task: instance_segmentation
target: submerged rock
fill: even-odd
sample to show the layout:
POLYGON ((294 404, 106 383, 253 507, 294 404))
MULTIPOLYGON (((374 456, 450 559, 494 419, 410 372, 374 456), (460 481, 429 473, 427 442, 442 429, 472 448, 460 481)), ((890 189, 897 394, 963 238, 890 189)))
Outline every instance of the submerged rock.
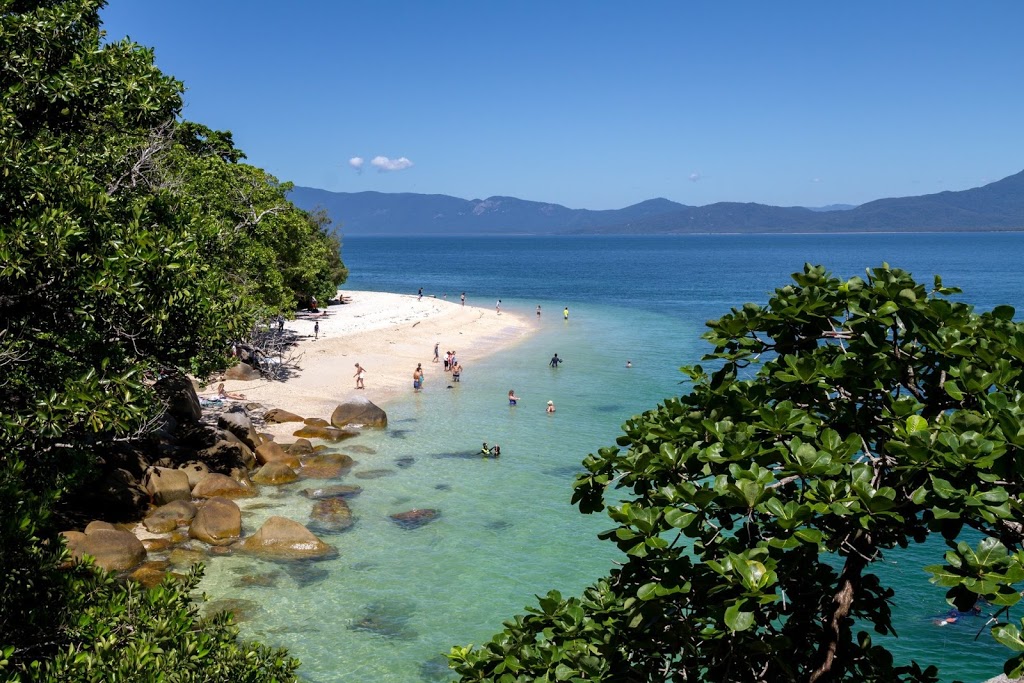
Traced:
POLYGON ((413 611, 413 605, 403 602, 376 602, 367 605, 362 616, 355 621, 350 628, 354 630, 368 631, 389 638, 404 640, 414 638, 417 634, 407 626, 413 611))
POLYGON ((365 445, 359 444, 354 444, 352 445, 347 445, 346 450, 356 453, 365 454, 374 454, 378 451, 375 449, 365 445))
POLYGON ((415 458, 411 456, 403 456, 395 459, 395 464, 400 468, 407 468, 415 463, 415 458))
POLYGON ((362 487, 355 485, 346 485, 340 484, 336 485, 305 489, 301 492, 305 497, 316 500, 339 497, 354 497, 363 491, 362 487))
POLYGON ((393 514, 388 517, 401 527, 405 529, 413 529, 421 527, 433 521, 440 516, 440 511, 436 509, 413 509, 408 511, 393 514))
POLYGON ((355 463, 351 456, 341 453, 320 453, 304 457, 301 462, 302 467, 299 472, 302 477, 308 479, 333 479, 347 474, 355 463))
POLYGON ((203 611, 207 617, 222 612, 231 612, 234 616, 235 623, 238 623, 250 620, 262 610, 258 602, 253 600, 237 598, 225 598, 212 601, 205 603, 203 611))
POLYGON ((268 519, 255 534, 245 539, 240 545, 241 550, 273 559, 294 559, 324 557, 334 553, 334 549, 319 539, 302 524, 283 517, 273 516, 268 519))
POLYGON ((324 533, 335 533, 347 530, 353 526, 354 522, 351 510, 345 500, 339 497, 317 500, 314 504, 310 516, 312 521, 311 526, 317 531, 324 533))
POLYGON ((376 479, 391 476, 397 474, 394 470, 386 469, 375 469, 371 470, 366 470, 354 473, 353 477, 360 479, 376 479))

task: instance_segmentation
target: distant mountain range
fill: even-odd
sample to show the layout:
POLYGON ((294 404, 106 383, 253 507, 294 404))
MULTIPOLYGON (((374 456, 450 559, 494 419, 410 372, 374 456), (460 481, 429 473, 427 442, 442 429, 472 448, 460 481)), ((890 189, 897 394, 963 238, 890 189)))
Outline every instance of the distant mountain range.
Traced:
POLYGON ((572 209, 559 205, 498 196, 482 200, 467 200, 445 195, 366 192, 353 193, 333 192, 307 187, 295 187, 289 197, 297 206, 309 210, 323 207, 345 235, 648 234, 729 233, 953 231, 1024 231, 1024 171, 978 188, 911 197, 881 199, 858 206, 840 205, 816 208, 768 206, 763 204, 722 202, 694 208, 658 197, 618 210, 572 209))

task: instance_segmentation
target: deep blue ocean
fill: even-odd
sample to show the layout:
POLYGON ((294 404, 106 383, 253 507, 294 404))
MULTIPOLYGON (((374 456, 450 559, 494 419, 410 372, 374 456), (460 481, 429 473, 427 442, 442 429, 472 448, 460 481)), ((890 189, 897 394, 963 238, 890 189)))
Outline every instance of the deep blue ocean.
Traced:
MULTIPOLYGON (((503 623, 552 588, 574 594, 606 572, 618 552, 596 539, 596 532, 613 525, 602 515, 581 516, 569 503, 572 479, 585 455, 613 443, 625 420, 686 389, 678 367, 697 362, 709 348, 701 338, 705 322, 747 302, 763 302, 807 262, 822 264, 844 280, 885 262, 904 269, 928 285, 937 273, 981 311, 1006 303, 1024 311, 1024 234, 958 234, 615 237, 346 238, 342 254, 351 276, 344 289, 426 294, 456 302, 463 291, 469 304, 526 314, 538 328, 528 339, 464 371, 461 386, 450 392, 436 370, 421 393, 389 405, 389 431, 358 438, 375 453, 358 456, 362 469, 389 469, 392 476, 358 482, 365 491, 350 503, 357 520, 354 530, 326 539, 339 549, 339 557, 309 570, 281 568, 234 556, 211 561, 203 587, 213 597, 229 596, 250 601, 254 617, 243 624, 243 633, 287 648, 303 661, 302 674, 308 681, 449 681, 442 655, 453 645, 486 642, 503 623), (399 529, 386 515, 412 506, 441 509, 440 519, 416 530, 399 529), (481 440, 503 445, 500 461, 456 457, 479 448, 481 440), (504 398, 511 387, 523 400, 513 409, 504 398), (547 366, 553 352, 566 360, 556 371, 547 366), (543 412, 548 399, 559 407, 553 416, 543 412)), ((943 589, 930 585, 921 567, 941 561, 942 545, 928 544, 886 557, 878 572, 894 584, 897 638, 885 641, 899 660, 939 665, 944 681, 979 682, 998 673, 1009 652, 984 633, 974 640, 985 620, 969 618, 940 629, 931 620, 947 610, 943 589)), ((286 488, 253 504, 244 520, 249 531, 271 514, 308 518, 309 502, 286 488)), ((441 340, 441 349, 458 348, 458 339, 441 340)))

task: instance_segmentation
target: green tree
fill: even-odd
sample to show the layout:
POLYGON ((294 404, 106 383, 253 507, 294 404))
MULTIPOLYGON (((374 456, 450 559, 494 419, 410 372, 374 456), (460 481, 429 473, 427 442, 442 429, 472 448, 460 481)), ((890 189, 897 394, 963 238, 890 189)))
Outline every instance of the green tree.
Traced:
MULTIPOLYGON (((183 85, 154 67, 152 52, 128 41, 103 45, 98 14, 102 0, 0 0, 0 357, 0 577, 0 672, 23 680, 215 680, 292 681, 295 662, 257 645, 240 643, 227 620, 198 620, 187 595, 193 583, 170 583, 151 592, 117 581, 89 564, 68 564, 53 513, 55 502, 87 480, 110 445, 146 434, 162 407, 151 387, 154 376, 191 369, 201 374, 224 366, 229 342, 246 334, 264 311, 251 296, 240 296, 220 261, 202 253, 220 228, 210 194, 205 205, 183 191, 183 181, 169 176, 183 85)), ((193 134, 191 155, 234 165, 240 156, 226 133, 193 134)), ((336 254, 306 269, 337 275, 341 257, 336 254)), ((249 166, 246 172, 283 197, 281 185, 249 166)), ((311 231, 317 220, 287 209, 291 221, 311 231)), ((322 286, 326 276, 315 275, 311 280, 322 286)), ((332 238, 320 230, 322 243, 332 238)))
MULTIPOLYGON (((1004 611, 1019 600, 1024 571, 1021 528, 1024 331, 1007 305, 979 315, 969 305, 952 301, 938 276, 930 291, 903 271, 885 266, 844 282, 809 264, 763 306, 747 304, 708 324, 711 369, 683 367, 693 390, 627 422, 617 444, 587 457, 572 498, 584 514, 605 510, 616 526, 601 535, 623 551, 624 563, 575 599, 552 592, 481 648, 455 647, 449 657, 464 681, 930 681, 938 672, 926 662, 899 665, 868 633, 892 634, 890 603, 895 591, 871 570, 884 555, 938 534, 949 550, 930 570, 955 606, 966 610, 982 597, 1004 611), (960 540, 965 528, 984 539, 974 547, 960 540)), ((1020 626, 1004 620, 991 634, 1017 652, 1024 652, 1020 626)), ((1006 663, 1006 672, 1021 673, 1024 661, 1018 654, 1006 663)))
POLYGON ((173 188, 204 229, 197 235, 199 256, 227 278, 236 295, 261 312, 262 317, 292 311, 297 304, 305 306, 311 296, 323 301, 334 297, 337 288, 348 276, 340 257, 340 241, 330 227, 330 220, 323 214, 310 214, 295 207, 286 197, 293 185, 281 182, 262 169, 239 162, 245 155, 234 147, 230 132, 215 131, 195 123, 185 122, 175 128, 170 149, 160 158, 160 183, 173 188))

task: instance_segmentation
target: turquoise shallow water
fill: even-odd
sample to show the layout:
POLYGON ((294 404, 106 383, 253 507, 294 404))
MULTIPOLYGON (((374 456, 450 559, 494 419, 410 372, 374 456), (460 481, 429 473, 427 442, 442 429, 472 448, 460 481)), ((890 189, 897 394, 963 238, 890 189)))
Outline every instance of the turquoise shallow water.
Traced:
MULTIPOLYGON (((358 523, 349 532, 324 537, 340 551, 336 559, 297 568, 233 556, 212 560, 202 587, 210 596, 249 599, 259 606, 243 633, 288 648, 303 661, 302 674, 309 681, 447 681, 442 654, 452 645, 487 641, 511 617, 552 587, 573 594, 606 572, 617 553, 596 539, 596 532, 611 525, 603 515, 582 516, 569 503, 572 478, 585 455, 613 442, 625 419, 684 389, 677 367, 697 361, 705 349, 702 322, 746 301, 762 301, 805 261, 823 262, 844 278, 885 260, 909 269, 927 283, 937 271, 981 307, 1020 303, 1023 280, 1018 264, 1024 242, 1021 235, 845 235, 752 237, 608 238, 351 239, 344 246, 351 288, 444 295, 491 307, 500 296, 504 310, 532 314, 539 303, 543 308, 539 333, 503 353, 465 368, 462 383, 451 388, 440 366, 429 364, 425 390, 388 406, 390 425, 386 432, 366 434, 353 441, 376 452, 356 455, 358 465, 344 481, 365 487, 350 503, 358 523), (387 515, 412 508, 437 508, 441 517, 413 531, 395 526, 387 515), (462 456, 478 450, 483 440, 503 446, 500 461, 462 456), (388 477, 360 480, 354 474, 371 469, 389 469, 388 477), (566 362, 554 371, 546 363, 556 351, 566 362), (276 583, 273 588, 248 585, 256 575, 276 583), (511 409, 505 396, 511 387, 523 399, 511 409), (543 412, 547 399, 558 405, 554 416, 543 412), (561 320, 564 305, 570 306, 570 321, 561 320)), ((979 619, 937 629, 930 619, 946 609, 942 590, 930 585, 920 567, 938 560, 942 548, 931 545, 888 556, 880 571, 895 583, 898 639, 891 646, 899 659, 940 664, 944 680, 978 681, 998 672, 1006 652, 986 635, 973 642, 979 619)), ((250 533, 271 513, 307 521, 312 503, 295 493, 309 483, 297 483, 252 503, 243 523, 250 533)), ((458 342, 441 339, 442 350, 458 342)))

